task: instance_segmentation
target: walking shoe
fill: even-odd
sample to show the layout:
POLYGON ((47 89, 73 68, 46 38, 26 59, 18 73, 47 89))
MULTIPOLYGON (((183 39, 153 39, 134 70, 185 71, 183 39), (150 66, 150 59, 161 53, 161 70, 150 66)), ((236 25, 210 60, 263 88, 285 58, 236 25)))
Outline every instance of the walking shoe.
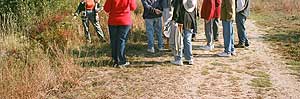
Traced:
POLYGON ((149 49, 146 50, 151 53, 155 53, 155 51, 153 47, 149 49))
POLYGON ((194 61, 192 60, 188 60, 188 64, 191 65, 195 64, 194 63, 194 61))
POLYGON ((248 49, 250 45, 248 44, 250 43, 245 43, 245 48, 248 49))
POLYGON ((233 46, 236 48, 245 48, 245 45, 241 43, 239 43, 233 46))
POLYGON ((160 48, 157 50, 161 51, 164 51, 164 48, 160 48))
POLYGON ((130 62, 126 62, 126 63, 119 65, 118 64, 118 68, 124 68, 130 65, 130 62))
POLYGON ((236 56, 236 52, 234 51, 232 52, 231 53, 232 56, 236 56))
POLYGON ((180 60, 174 61, 176 60, 172 60, 171 63, 175 65, 182 66, 183 64, 184 63, 180 60))
POLYGON ((231 57, 231 53, 222 52, 223 53, 216 54, 220 57, 231 57))
POLYGON ((207 45, 205 46, 200 47, 200 49, 210 51, 214 48, 214 45, 209 46, 207 45))

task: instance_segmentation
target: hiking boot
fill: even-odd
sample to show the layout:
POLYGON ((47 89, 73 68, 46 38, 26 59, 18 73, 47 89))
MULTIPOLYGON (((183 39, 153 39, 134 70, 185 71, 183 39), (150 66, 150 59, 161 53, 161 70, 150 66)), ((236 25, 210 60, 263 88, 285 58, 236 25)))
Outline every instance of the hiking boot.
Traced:
POLYGON ((149 49, 146 50, 151 53, 155 53, 155 49, 153 47, 149 49))
POLYGON ((217 54, 217 56, 222 57, 231 57, 231 53, 222 52, 222 53, 217 54))
POLYGON ((184 63, 180 60, 174 61, 176 60, 172 60, 171 63, 175 65, 182 66, 183 64, 184 63))
POLYGON ((236 48, 245 48, 245 45, 241 43, 239 43, 233 46, 236 48))

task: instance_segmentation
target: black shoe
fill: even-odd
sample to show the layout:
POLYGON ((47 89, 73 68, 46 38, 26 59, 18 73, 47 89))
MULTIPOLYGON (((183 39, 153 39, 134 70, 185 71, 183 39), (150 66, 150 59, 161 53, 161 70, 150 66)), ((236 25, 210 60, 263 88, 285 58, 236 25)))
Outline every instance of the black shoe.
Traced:
POLYGON ((214 39, 215 42, 218 42, 220 40, 218 39, 214 39))
POLYGON ((248 47, 250 46, 249 43, 245 43, 245 46, 248 47))
POLYGON ((233 46, 236 48, 245 48, 245 45, 243 44, 239 43, 233 46))

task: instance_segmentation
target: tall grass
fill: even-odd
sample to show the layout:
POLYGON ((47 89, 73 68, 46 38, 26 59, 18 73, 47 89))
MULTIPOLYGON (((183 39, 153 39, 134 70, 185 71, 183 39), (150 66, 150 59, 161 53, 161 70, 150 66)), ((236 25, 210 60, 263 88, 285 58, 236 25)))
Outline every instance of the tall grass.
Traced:
POLYGON ((80 75, 81 68, 75 64, 73 58, 67 52, 70 45, 69 41, 78 39, 72 34, 76 27, 64 20, 71 20, 67 14, 73 9, 74 1, 58 0, 54 1, 44 0, 6 0, 0 3, 1 8, 0 23, 0 90, 0 95, 1 99, 39 99, 54 96, 59 97, 59 93, 65 92, 76 86, 80 75))

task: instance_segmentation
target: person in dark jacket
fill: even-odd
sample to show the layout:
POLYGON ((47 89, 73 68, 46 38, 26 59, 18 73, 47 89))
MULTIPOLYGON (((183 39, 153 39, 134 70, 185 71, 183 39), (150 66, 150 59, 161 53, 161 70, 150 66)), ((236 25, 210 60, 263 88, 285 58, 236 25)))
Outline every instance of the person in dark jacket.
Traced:
POLYGON ((143 18, 145 21, 147 37, 148 37, 148 47, 147 51, 151 53, 155 53, 154 44, 154 33, 158 34, 157 35, 158 41, 158 49, 159 51, 163 51, 164 49, 164 45, 162 35, 162 20, 161 18, 163 9, 162 2, 164 0, 141 0, 144 8, 143 17, 143 18))
POLYGON ((102 9, 99 4, 98 2, 100 1, 96 0, 81 0, 80 4, 78 5, 77 9, 74 14, 74 16, 78 16, 81 12, 82 23, 84 28, 85 36, 87 40, 88 43, 91 43, 91 35, 89 31, 89 22, 92 22, 92 24, 94 27, 97 34, 100 39, 100 41, 105 42, 106 40, 104 36, 104 34, 102 30, 100 25, 99 20, 98 12, 102 9))
MULTIPOLYGON (((172 20, 176 22, 179 26, 179 29, 182 25, 183 43, 183 50, 180 51, 181 54, 178 54, 178 56, 174 56, 175 58, 175 60, 170 62, 173 64, 178 65, 183 65, 182 59, 182 52, 184 52, 184 56, 186 61, 188 61, 188 64, 191 65, 193 64, 192 45, 191 38, 192 40, 192 35, 194 32, 194 31, 196 28, 195 24, 196 20, 196 16, 197 0, 176 0, 173 2, 174 10, 172 20)), ((179 30, 181 30, 180 28, 179 30)))
POLYGON ((237 48, 247 48, 249 47, 249 43, 246 30, 245 23, 247 18, 250 14, 250 0, 236 0, 236 23, 238 35, 239 43, 234 46, 237 48))

